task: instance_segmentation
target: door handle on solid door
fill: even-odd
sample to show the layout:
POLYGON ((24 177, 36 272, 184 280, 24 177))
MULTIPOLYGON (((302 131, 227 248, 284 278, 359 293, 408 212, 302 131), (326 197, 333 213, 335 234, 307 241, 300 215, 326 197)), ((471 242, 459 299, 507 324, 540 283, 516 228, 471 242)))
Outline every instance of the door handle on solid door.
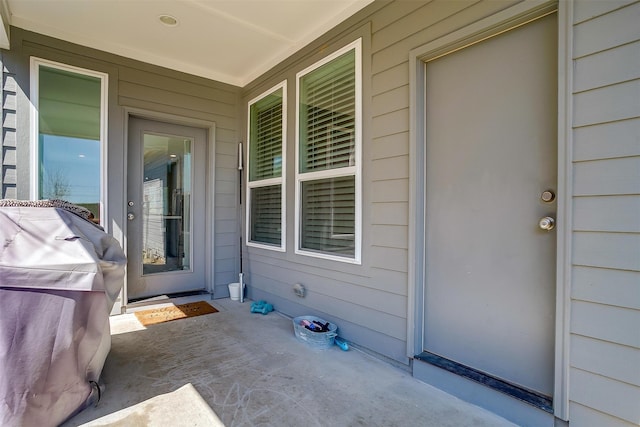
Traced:
POLYGON ((548 216, 543 218, 539 221, 539 226, 542 230, 551 231, 555 226, 555 222, 554 218, 548 216))
POLYGON ((130 222, 131 221, 135 219, 135 215, 133 213, 129 213, 127 214, 127 218, 130 222))

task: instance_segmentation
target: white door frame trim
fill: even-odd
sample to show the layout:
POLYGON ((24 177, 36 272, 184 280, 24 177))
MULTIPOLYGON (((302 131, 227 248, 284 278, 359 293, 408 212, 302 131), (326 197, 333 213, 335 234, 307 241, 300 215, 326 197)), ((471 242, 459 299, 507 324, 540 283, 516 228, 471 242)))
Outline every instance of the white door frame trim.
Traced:
MULTIPOLYGON (((205 262, 209 264, 205 269, 206 289, 212 296, 215 288, 214 280, 215 276, 214 249, 215 225, 215 162, 216 126, 215 122, 132 107, 124 107, 124 152, 123 159, 125 166, 122 193, 125 198, 127 197, 128 152, 129 142, 128 138, 129 128, 129 121, 133 117, 163 122, 173 124, 194 127, 205 129, 207 133, 207 156, 205 186, 205 237, 205 262)), ((122 217, 124 221, 123 240, 122 244, 126 254, 128 246, 128 238, 127 203, 124 199, 122 217)), ((127 285, 127 280, 125 275, 125 282, 122 293, 122 312, 124 313, 128 304, 127 285)))
POLYGON ((569 322, 571 267, 571 181, 572 172, 571 155, 571 57, 571 24, 573 5, 572 0, 559 2, 544 0, 532 0, 518 4, 410 51, 409 58, 410 112, 409 241, 407 332, 407 357, 412 358, 423 350, 425 254, 424 246, 426 205, 424 196, 426 139, 424 122, 425 112, 425 94, 426 62, 477 43, 557 11, 558 17, 558 183, 556 301, 554 416, 568 421, 569 322))

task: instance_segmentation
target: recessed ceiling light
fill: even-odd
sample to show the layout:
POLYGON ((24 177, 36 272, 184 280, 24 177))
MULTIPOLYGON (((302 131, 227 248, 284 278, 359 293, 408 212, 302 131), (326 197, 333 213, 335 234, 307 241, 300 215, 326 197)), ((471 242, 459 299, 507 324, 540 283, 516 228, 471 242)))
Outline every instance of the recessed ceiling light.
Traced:
POLYGON ((178 24, 178 20, 174 17, 170 15, 164 14, 158 17, 161 23, 167 26, 177 26, 178 24))

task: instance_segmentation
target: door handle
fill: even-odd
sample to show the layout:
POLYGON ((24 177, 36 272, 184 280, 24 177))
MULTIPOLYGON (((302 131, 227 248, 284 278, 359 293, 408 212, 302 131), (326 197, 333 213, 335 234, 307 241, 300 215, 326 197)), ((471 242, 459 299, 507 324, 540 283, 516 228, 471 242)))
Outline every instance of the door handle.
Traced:
POLYGON ((135 215, 133 213, 129 212, 127 215, 127 219, 130 221, 134 220, 135 219, 135 215))
POLYGON ((539 221, 539 225, 540 229, 548 231, 551 231, 555 226, 555 222, 554 218, 548 216, 543 218, 539 221))

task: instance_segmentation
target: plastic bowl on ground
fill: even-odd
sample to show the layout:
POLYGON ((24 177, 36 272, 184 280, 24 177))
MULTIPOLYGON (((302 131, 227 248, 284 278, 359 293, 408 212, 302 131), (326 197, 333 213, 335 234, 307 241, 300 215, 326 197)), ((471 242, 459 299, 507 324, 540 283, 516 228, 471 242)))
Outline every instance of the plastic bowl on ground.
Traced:
POLYGON ((334 344, 334 340, 337 335, 337 326, 318 317, 314 316, 298 316, 293 319, 294 332, 297 339, 316 349, 326 349, 332 347, 334 344), (300 323, 304 320, 308 320, 310 322, 316 321, 324 324, 329 323, 328 332, 315 332, 307 329, 300 323))

